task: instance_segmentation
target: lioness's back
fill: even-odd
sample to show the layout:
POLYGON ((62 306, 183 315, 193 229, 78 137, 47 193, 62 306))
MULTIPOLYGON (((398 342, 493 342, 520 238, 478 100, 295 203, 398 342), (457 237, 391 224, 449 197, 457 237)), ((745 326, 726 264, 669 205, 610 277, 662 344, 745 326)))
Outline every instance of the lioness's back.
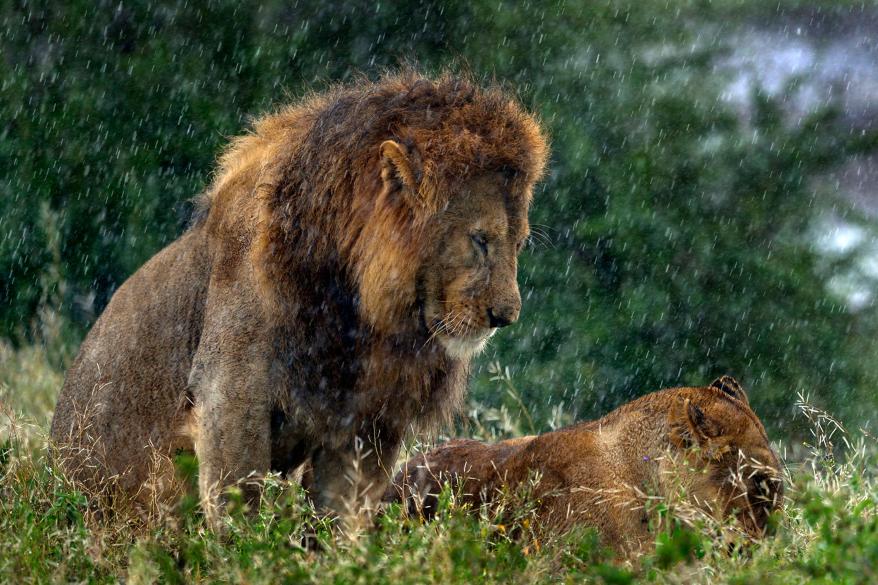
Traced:
POLYGON ((655 392, 622 406, 599 420, 585 422, 544 434, 490 444, 471 440, 453 440, 407 462, 394 479, 394 487, 386 492, 387 501, 403 501, 409 511, 430 517, 435 512, 436 496, 446 481, 460 488, 458 493, 466 504, 492 504, 500 491, 523 485, 532 486, 540 525, 558 534, 578 524, 596 527, 611 546, 633 550, 649 543, 648 522, 643 496, 679 497, 681 486, 697 507, 707 505, 724 516, 735 514, 747 534, 759 537, 766 527, 770 513, 779 508, 783 495, 779 462, 771 448, 761 422, 749 406, 746 394, 736 381, 726 375, 706 387, 682 387, 655 392))

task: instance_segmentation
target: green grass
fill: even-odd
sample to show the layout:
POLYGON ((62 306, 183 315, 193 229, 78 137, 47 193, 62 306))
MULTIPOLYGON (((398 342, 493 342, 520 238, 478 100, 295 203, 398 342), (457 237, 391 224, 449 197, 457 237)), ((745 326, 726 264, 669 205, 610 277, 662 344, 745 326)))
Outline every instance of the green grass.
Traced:
MULTIPOLYGON (((655 550, 633 561, 619 560, 601 546, 598 537, 588 529, 546 540, 533 532, 527 494, 508 494, 502 511, 471 513, 457 505, 452 489, 444 491, 438 520, 427 523, 405 517, 393 506, 370 529, 347 534, 316 516, 298 487, 274 478, 268 481, 259 513, 250 517, 232 505, 227 534, 221 539, 207 531, 194 497, 187 497, 174 508, 144 520, 124 510, 100 517, 51 464, 46 454, 46 429, 61 376, 39 348, 0 348, 0 516, 0 582, 126 582, 367 583, 546 583, 569 582, 623 583, 874 583, 878 578, 878 492, 875 479, 878 459, 874 438, 862 432, 848 434, 833 419, 802 404, 800 409, 814 428, 813 444, 788 449, 787 502, 775 536, 733 553, 717 537, 723 528, 687 515, 671 501, 656 507, 659 519, 655 550)), ((486 432, 483 419, 470 427, 486 432)))

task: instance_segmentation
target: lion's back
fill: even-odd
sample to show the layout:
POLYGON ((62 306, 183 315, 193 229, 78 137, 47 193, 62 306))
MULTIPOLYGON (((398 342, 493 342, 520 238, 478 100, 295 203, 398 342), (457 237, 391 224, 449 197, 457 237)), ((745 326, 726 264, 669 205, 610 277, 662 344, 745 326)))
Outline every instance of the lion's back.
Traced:
MULTIPOLYGON (((197 228, 188 232, 154 256, 119 288, 81 346, 80 352, 67 373, 52 422, 51 435, 61 449, 62 461, 75 476, 87 475, 83 470, 97 463, 113 474, 140 467, 149 444, 167 451, 175 447, 172 442, 178 439, 175 420, 185 414, 185 390, 193 355, 198 343, 209 274, 209 267, 202 235, 197 228)), ((132 477, 132 481, 142 481, 141 477, 132 477)))

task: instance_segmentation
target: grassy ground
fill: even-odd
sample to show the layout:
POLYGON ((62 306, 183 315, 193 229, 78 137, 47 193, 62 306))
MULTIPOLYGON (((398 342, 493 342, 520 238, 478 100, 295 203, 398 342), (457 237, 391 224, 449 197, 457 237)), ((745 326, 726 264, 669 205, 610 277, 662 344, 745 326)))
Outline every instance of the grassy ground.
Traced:
MULTIPOLYGON (((801 409, 814 428, 813 444, 787 449, 787 502, 776 536, 732 554, 717 539, 723 528, 689 514, 672 502, 661 502, 655 510, 658 521, 655 551, 632 562, 615 559, 588 530, 547 541, 534 537, 526 494, 509 494, 503 512, 472 515, 456 505, 452 490, 446 491, 439 520, 427 524, 404 517, 394 508, 378 520, 376 529, 344 534, 316 517, 297 488, 279 480, 269 481, 258 516, 248 517, 233 509, 227 535, 220 540, 206 530, 194 498, 185 498, 176 508, 144 521, 121 510, 109 517, 99 517, 88 508, 85 497, 71 487, 46 458, 46 429, 62 376, 39 347, 16 350, 0 346, 0 582, 127 582, 368 583, 529 583, 533 582, 680 583, 878 583, 878 491, 875 477, 878 459, 874 438, 864 432, 847 433, 834 420, 803 405, 801 409), (316 540, 320 546, 302 546, 316 540)), ((484 420, 476 420, 471 428, 485 434, 484 420)), ((514 428, 506 416, 504 425, 514 428)))

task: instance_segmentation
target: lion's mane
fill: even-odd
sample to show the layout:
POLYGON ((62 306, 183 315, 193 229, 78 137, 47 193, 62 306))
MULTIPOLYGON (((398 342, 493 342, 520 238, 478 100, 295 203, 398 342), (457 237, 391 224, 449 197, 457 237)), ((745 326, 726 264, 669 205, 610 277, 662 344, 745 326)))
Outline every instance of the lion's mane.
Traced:
POLYGON ((303 260, 314 265, 337 260, 355 276, 362 303, 360 314, 378 330, 393 331, 413 301, 415 277, 423 247, 424 224, 380 200, 379 144, 390 136, 415 149, 421 159, 420 198, 428 211, 439 211, 462 182, 475 173, 493 170, 503 171, 519 183, 530 186, 542 176, 549 147, 536 119, 497 86, 481 88, 469 78, 446 74, 433 81, 410 71, 382 76, 378 81, 339 85, 255 122, 253 133, 234 140, 224 156, 213 188, 206 195, 201 207, 208 207, 228 189, 251 185, 258 204, 257 233, 251 256, 259 272, 266 299, 283 302, 283 287, 303 260))
MULTIPOLYGON (((267 312, 280 323, 303 303, 302 276, 335 267, 351 279, 339 286, 354 289, 357 314, 375 334, 387 337, 391 353, 414 342, 417 273, 434 239, 431 235, 435 215, 469 176, 488 171, 500 171, 513 183, 508 192, 524 194, 514 204, 526 207, 530 202, 533 184, 543 175, 549 145, 536 119, 497 85, 482 87, 466 76, 446 74, 431 80, 410 70, 334 87, 256 121, 250 134, 235 139, 221 158, 217 178, 199 203, 209 231, 230 230, 243 240, 254 238, 248 250, 267 312), (418 156, 421 211, 383 201, 378 145, 390 137, 407 146, 418 156)), ((447 373, 443 397, 410 395, 425 424, 448 421, 463 393, 466 375, 452 364, 433 364, 447 373)), ((413 370, 372 362, 382 386, 421 388, 432 375, 425 359, 413 370)))

